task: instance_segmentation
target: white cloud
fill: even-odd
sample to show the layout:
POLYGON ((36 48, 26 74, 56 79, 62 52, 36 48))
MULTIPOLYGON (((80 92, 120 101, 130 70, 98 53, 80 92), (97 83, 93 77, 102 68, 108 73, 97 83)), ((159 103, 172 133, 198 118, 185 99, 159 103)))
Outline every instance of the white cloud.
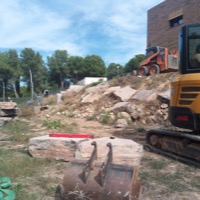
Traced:
POLYGON ((10 0, 8 1, 0 0, 1 5, 0 10, 0 25, 1 29, 0 34, 0 47, 5 48, 22 48, 29 47, 40 50, 51 51, 58 49, 66 49, 70 55, 78 55, 82 56, 95 53, 101 56, 107 63, 116 62, 124 64, 136 54, 144 52, 146 44, 146 22, 147 10, 163 1, 161 0, 155 0, 151 1, 141 0, 137 0, 133 1, 129 0, 125 1, 119 0, 100 0, 72 0, 74 1, 59 0, 55 1, 51 0, 45 0, 41 1, 37 0, 10 0))

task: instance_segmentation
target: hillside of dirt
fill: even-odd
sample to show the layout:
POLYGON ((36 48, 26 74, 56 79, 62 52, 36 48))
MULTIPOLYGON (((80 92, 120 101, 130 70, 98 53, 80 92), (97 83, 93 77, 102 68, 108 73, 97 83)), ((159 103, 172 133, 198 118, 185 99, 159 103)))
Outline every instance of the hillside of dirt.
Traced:
POLYGON ((62 94, 62 101, 59 103, 60 115, 71 116, 75 118, 83 118, 89 120, 94 120, 120 128, 127 128, 131 126, 146 126, 163 125, 167 123, 168 111, 168 101, 160 101, 165 98, 158 98, 162 93, 169 92, 171 80, 175 77, 176 73, 165 73, 146 77, 129 76, 123 77, 119 77, 113 80, 96 85, 78 88, 74 86, 62 94))

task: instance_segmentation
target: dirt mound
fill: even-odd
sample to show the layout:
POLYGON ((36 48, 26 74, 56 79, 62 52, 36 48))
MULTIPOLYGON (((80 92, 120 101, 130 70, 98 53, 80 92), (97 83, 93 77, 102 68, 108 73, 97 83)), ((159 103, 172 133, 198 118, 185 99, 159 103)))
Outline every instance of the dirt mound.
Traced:
POLYGON ((74 117, 86 118, 100 121, 104 118, 107 118, 107 123, 116 124, 118 119, 122 118, 126 120, 124 126, 131 124, 153 125, 156 124, 164 125, 167 120, 168 116, 168 105, 165 105, 156 99, 158 93, 167 91, 170 87, 170 82, 173 80, 177 73, 171 73, 165 73, 144 77, 132 76, 120 77, 99 85, 91 87, 88 86, 77 92, 68 90, 62 97, 62 104, 65 108, 64 109, 69 113, 66 115, 72 115, 72 112, 74 117), (133 96, 127 100, 123 100, 123 98, 126 94, 127 91, 138 91, 133 98, 133 96), (139 96, 137 93, 141 92, 139 96), (127 86, 129 89, 127 90, 127 86))
POLYGON ((176 72, 172 72, 168 73, 164 73, 155 75, 139 77, 140 76, 130 76, 120 77, 109 82, 110 85, 113 86, 120 86, 125 87, 123 86, 130 85, 133 89, 142 90, 148 90, 155 89, 160 92, 161 91, 165 91, 167 87, 168 89, 170 84, 170 83, 174 78, 177 74, 176 72))

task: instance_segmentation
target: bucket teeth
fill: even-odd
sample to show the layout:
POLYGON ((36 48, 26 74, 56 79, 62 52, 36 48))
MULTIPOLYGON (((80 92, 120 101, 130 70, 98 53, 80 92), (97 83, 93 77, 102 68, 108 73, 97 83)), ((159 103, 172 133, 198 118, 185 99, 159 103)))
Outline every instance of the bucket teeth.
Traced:
POLYGON ((82 172, 79 177, 80 177, 85 184, 86 184, 88 178, 90 174, 90 170, 92 170, 94 166, 94 161, 97 160, 97 145, 95 141, 94 141, 90 144, 94 146, 94 148, 90 158, 85 165, 82 170, 82 172))
POLYGON ((106 161, 102 163, 102 165, 100 169, 99 170, 98 174, 95 178, 95 179, 99 185, 103 187, 105 182, 106 176, 108 169, 110 163, 112 163, 113 156, 112 145, 111 143, 107 143, 107 147, 109 148, 109 152, 108 150, 106 161))

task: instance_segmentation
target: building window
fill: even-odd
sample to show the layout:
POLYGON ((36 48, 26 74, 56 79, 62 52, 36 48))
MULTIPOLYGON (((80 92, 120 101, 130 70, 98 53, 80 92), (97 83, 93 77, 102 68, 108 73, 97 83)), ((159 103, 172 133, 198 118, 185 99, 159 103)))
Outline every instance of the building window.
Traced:
POLYGON ((169 19, 170 27, 174 27, 179 25, 183 23, 183 15, 179 16, 170 20, 169 19))

